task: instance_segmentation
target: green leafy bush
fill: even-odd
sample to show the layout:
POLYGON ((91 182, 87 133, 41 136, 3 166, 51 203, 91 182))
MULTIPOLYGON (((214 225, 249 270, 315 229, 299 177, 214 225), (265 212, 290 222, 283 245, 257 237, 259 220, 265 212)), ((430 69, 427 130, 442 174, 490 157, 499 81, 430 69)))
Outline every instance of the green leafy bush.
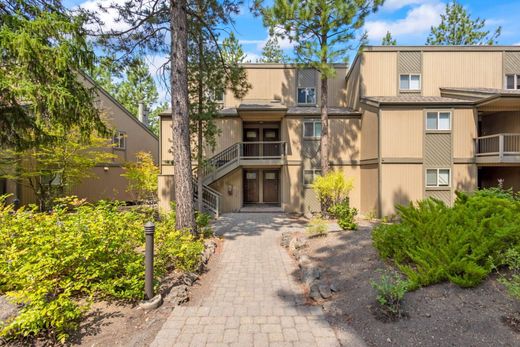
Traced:
MULTIPOLYGON (((45 332, 62 342, 66 340, 69 331, 77 327, 78 320, 93 299, 139 300, 143 298, 144 278, 144 237, 143 226, 148 216, 132 210, 121 210, 120 204, 104 202, 92 205, 73 199, 61 200, 55 207, 52 213, 41 213, 30 207, 15 211, 0 198, 0 295, 4 294, 13 302, 22 306, 17 317, 0 328, 0 339, 21 336, 34 336, 45 332)), ((156 223, 156 251, 155 274, 156 279, 164 274, 172 265, 183 270, 192 270, 197 267, 203 247, 202 241, 193 239, 191 233, 175 230, 175 215, 161 215, 161 220, 156 223)))
POLYGON ((307 234, 311 235, 312 236, 321 236, 327 234, 328 230, 328 225, 327 221, 322 218, 322 217, 318 215, 319 216, 314 216, 309 222, 306 229, 307 234))
POLYGON ((395 273, 389 274, 383 273, 378 282, 374 281, 371 281, 371 286, 376 290, 377 294, 376 298, 382 312, 389 318, 399 318, 402 314, 402 303, 404 296, 408 289, 409 283, 401 278, 402 277, 395 273))
POLYGON ((324 176, 317 176, 312 186, 313 189, 317 195, 322 207, 322 213, 328 213, 328 209, 335 204, 340 203, 346 199, 353 188, 353 179, 351 178, 347 179, 341 171, 332 171, 324 176))
POLYGON ((357 223, 355 222, 355 218, 358 212, 357 208, 350 208, 349 204, 349 200, 348 198, 343 201, 334 205, 329 208, 329 213, 338 220, 339 226, 344 230, 353 230, 357 229, 357 223))
POLYGON ((208 238, 213 236, 213 229, 212 229, 210 224, 212 217, 210 214, 196 211, 196 222, 199 233, 203 238, 208 238))
POLYGON ((520 250, 512 248, 506 252, 503 260, 503 264, 507 266, 510 270, 510 274, 506 275, 500 274, 500 281, 507 289, 510 295, 515 299, 520 300, 520 250))
POLYGON ((432 199, 423 200, 414 205, 397 207, 401 224, 383 224, 374 229, 372 236, 374 245, 382 257, 392 259, 398 267, 410 279, 412 288, 428 285, 448 280, 462 287, 472 287, 477 285, 491 272, 493 263, 502 264, 505 252, 512 246, 517 248, 520 243, 520 203, 511 192, 496 190, 482 190, 471 194, 457 193, 457 198, 452 208, 446 206, 443 202, 432 199))

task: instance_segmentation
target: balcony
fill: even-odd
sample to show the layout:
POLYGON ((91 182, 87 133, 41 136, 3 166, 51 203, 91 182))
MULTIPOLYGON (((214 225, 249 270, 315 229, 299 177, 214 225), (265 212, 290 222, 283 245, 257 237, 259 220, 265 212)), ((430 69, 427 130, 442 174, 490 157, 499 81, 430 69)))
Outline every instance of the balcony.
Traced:
POLYGON ((493 135, 478 137, 476 140, 476 162, 479 164, 502 164, 513 163, 520 164, 520 134, 514 133, 502 133, 493 135))

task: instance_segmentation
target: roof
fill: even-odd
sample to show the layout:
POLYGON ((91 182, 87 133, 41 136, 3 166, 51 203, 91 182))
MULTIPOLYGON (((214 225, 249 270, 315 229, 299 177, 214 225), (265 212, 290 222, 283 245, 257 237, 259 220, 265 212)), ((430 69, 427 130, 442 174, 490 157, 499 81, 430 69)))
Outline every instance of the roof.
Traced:
POLYGON ((405 51, 429 51, 427 52, 436 51, 496 51, 520 51, 520 46, 492 45, 462 45, 464 46, 456 45, 417 45, 401 46, 395 45, 397 46, 368 46, 364 47, 362 52, 372 52, 405 51))
MULTIPOLYGON (((308 107, 296 106, 298 107, 290 107, 287 111, 286 116, 310 115, 321 115, 321 108, 316 106, 308 107)), ((362 112, 358 111, 345 107, 328 107, 328 115, 331 116, 355 115, 360 115, 362 112)))
MULTIPOLYGON (((321 115, 321 108, 316 106, 298 106, 288 107, 279 103, 270 103, 266 104, 257 102, 247 102, 239 105, 239 107, 222 108, 219 112, 219 116, 224 117, 237 117, 240 112, 256 111, 257 112, 278 112, 285 113, 286 116, 317 116, 321 115)), ((347 107, 328 107, 328 115, 330 116, 361 115, 361 112, 347 107)), ((162 112, 159 116, 171 116, 171 108, 162 112)))
POLYGON ((375 96, 365 97, 361 98, 361 102, 371 105, 379 107, 381 105, 473 105, 473 101, 469 100, 438 96, 431 96, 409 95, 402 95, 398 96, 375 96))
POLYGON ((287 106, 281 103, 281 100, 251 99, 247 100, 243 100, 241 104, 237 108, 239 112, 242 111, 287 111, 287 106))

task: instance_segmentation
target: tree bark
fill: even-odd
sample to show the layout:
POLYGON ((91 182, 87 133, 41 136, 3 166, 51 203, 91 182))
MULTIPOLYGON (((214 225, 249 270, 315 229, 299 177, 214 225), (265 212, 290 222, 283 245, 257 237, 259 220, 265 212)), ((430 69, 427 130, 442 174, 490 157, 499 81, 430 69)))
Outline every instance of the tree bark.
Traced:
POLYGON ((196 233, 193 205, 193 195, 192 172, 189 130, 188 95, 187 64, 187 15, 186 0, 170 0, 171 55, 171 89, 172 119, 173 123, 172 132, 173 143, 172 148, 174 163, 174 183, 176 207, 176 229, 189 229, 192 233, 196 233))
POLYGON ((327 107, 328 99, 328 78, 323 76, 322 75, 321 82, 321 127, 322 125, 321 134, 320 144, 321 156, 321 169, 322 175, 326 175, 329 171, 329 134, 328 111, 328 105, 327 107))
POLYGON ((197 140, 197 177, 198 199, 198 211, 201 212, 203 211, 203 172, 202 168, 203 154, 203 122, 201 118, 203 110, 203 80, 202 76, 203 66, 202 55, 204 54, 203 49, 203 38, 199 30, 198 45, 198 65, 199 69, 198 74, 198 92, 198 109, 197 140))

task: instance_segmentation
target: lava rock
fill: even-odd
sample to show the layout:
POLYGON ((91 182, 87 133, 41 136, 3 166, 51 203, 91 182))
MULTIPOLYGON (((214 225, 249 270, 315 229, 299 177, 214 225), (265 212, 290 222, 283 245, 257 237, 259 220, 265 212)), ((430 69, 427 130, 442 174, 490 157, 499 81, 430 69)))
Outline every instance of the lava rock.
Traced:
POLYGON ((332 296, 332 292, 331 291, 330 286, 322 284, 318 286, 319 292, 322 298, 327 299, 331 297, 332 296))
POLYGON ((338 292, 339 290, 339 289, 335 283, 331 283, 330 288, 331 291, 334 292, 338 292))
POLYGON ((175 305, 178 305, 186 302, 189 301, 189 295, 188 286, 186 285, 180 285, 172 288, 165 299, 165 301, 167 301, 175 305))
POLYGON ((322 297, 320 293, 319 286, 317 283, 311 284, 309 294, 310 298, 316 301, 320 300, 322 297))
POLYGON ((292 236, 291 232, 283 232, 281 236, 281 246, 285 248, 288 248, 292 238, 292 236))
POLYGON ((321 274, 319 268, 315 267, 305 267, 301 269, 302 277, 302 281, 308 286, 310 286, 315 280, 319 279, 321 274))

